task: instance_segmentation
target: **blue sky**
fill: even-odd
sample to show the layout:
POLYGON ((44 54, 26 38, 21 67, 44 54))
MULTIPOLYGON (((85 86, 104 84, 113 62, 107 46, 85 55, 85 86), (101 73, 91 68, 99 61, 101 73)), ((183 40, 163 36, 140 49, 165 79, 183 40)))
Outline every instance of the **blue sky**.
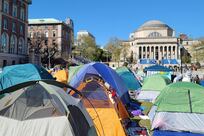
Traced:
POLYGON ((74 22, 75 35, 78 30, 85 29, 89 31, 96 37, 96 41, 99 45, 104 46, 108 41, 112 37, 117 37, 121 39, 127 40, 130 33, 135 30, 146 21, 154 19, 159 20, 169 25, 175 30, 177 35, 180 33, 185 33, 189 35, 194 38, 204 37, 204 0, 33 0, 33 2, 29 9, 29 18, 55 18, 60 20, 64 20, 68 17, 72 18, 74 22))

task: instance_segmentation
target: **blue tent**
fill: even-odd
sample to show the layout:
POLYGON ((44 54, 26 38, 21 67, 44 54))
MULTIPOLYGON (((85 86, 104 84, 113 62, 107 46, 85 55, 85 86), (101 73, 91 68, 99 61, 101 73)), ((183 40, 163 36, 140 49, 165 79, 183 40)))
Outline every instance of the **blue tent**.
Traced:
POLYGON ((153 136, 204 136, 204 134, 199 134, 187 132, 180 132, 168 131, 164 131, 154 130, 153 136))
POLYGON ((173 70, 164 66, 158 65, 155 65, 148 67, 143 70, 148 71, 158 71, 169 72, 173 71, 173 70))
POLYGON ((77 87, 78 87, 83 80, 87 73, 88 74, 93 74, 98 75, 114 89, 115 89, 117 93, 121 99, 124 104, 130 103, 129 102, 129 97, 128 90, 126 86, 123 82, 123 81, 117 73, 112 69, 106 65, 102 63, 94 62, 96 63, 90 63, 83 66, 74 76, 70 82, 70 85, 76 88, 77 87))
POLYGON ((16 65, 4 67, 2 73, 0 75, 0 90, 2 90, 15 85, 21 83, 34 80, 49 79, 53 79, 52 75, 51 75, 43 68, 39 66, 31 64, 19 64, 21 65, 16 65))
POLYGON ((200 83, 200 85, 204 87, 204 80, 201 80, 200 83))

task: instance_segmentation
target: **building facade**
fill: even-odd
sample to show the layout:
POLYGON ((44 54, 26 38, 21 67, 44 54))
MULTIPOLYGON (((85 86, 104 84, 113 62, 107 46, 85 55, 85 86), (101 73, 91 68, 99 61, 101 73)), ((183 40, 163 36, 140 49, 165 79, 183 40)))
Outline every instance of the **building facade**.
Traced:
POLYGON ((90 37, 95 43, 95 37, 92 35, 94 34, 92 34, 86 30, 81 30, 77 32, 77 37, 75 46, 76 45, 82 45, 83 43, 83 37, 90 37))
POLYGON ((4 67, 4 66, 17 64, 26 63, 28 60, 27 39, 28 18, 28 6, 33 2, 30 0, 0 0, 0 67, 4 67))
POLYGON ((42 44, 47 45, 48 45, 49 48, 52 45, 56 45, 58 50, 55 56, 55 58, 63 58, 64 60, 68 60, 70 56, 71 52, 71 49, 74 43, 74 26, 73 21, 69 18, 64 22, 56 19, 50 18, 46 18, 48 19, 29 19, 28 33, 28 37, 32 40, 35 38, 38 38, 42 36, 42 33, 46 39, 46 42, 42 44))
POLYGON ((138 63, 143 64, 151 64, 160 63, 168 65, 176 65, 180 63, 182 46, 180 45, 179 40, 180 39, 175 36, 175 31, 170 27, 166 24, 160 21, 156 20, 152 20, 145 23, 137 29, 137 30, 130 34, 129 39, 128 41, 124 41, 123 43, 125 44, 129 44, 130 46, 129 50, 130 54, 128 55, 132 54, 133 59, 137 61, 138 63))

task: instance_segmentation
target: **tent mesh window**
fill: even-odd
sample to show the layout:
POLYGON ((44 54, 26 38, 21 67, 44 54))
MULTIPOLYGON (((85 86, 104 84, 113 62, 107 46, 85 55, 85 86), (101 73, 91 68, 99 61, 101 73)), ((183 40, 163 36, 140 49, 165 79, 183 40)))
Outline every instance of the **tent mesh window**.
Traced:
POLYGON ((71 105, 69 105, 68 108, 70 112, 69 116, 68 117, 69 122, 70 122, 72 127, 75 134, 75 136, 87 136, 88 134, 88 130, 89 132, 90 127, 86 119, 81 111, 78 107, 71 105))

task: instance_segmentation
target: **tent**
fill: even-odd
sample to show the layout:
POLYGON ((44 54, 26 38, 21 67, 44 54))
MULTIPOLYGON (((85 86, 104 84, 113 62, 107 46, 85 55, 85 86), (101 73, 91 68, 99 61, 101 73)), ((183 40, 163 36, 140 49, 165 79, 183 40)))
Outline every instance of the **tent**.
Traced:
POLYGON ((164 76, 160 75, 154 75, 149 77, 148 77, 145 79, 141 90, 142 90, 137 97, 138 100, 143 101, 147 101, 154 102, 154 101, 156 98, 160 93, 167 85, 171 83, 171 80, 168 78, 164 76))
POLYGON ((201 80, 200 83, 200 85, 204 87, 204 80, 201 80))
POLYGON ((81 66, 73 66, 69 67, 69 75, 68 82, 70 82, 72 78, 83 66, 84 65, 79 65, 81 66))
MULTIPOLYGON (((77 88, 77 89, 86 97, 82 99, 86 108, 88 112, 92 118, 97 129, 97 131, 98 135, 107 136, 125 136, 125 132, 123 128, 123 124, 121 124, 122 119, 127 119, 129 116, 124 106, 120 100, 115 94, 113 97, 113 92, 106 86, 104 81, 103 80, 100 76, 96 74, 86 73, 81 81, 81 82, 77 88)), ((77 97, 74 93, 73 96, 77 97)))
POLYGON ((33 64, 19 64, 21 65, 16 65, 4 67, 3 70, 3 71, 0 76, 0 90, 5 89, 11 86, 21 83, 34 80, 49 79, 53 79, 52 75, 47 72, 44 68, 33 64))
POLYGON ((141 88, 141 84, 140 83, 131 71, 126 67, 119 67, 121 68, 117 68, 116 71, 118 74, 123 80, 123 81, 126 85, 129 90, 136 90, 140 88, 141 88))
POLYGON ((129 102, 130 100, 127 87, 126 86, 123 82, 123 81, 117 73, 112 69, 106 65, 102 63, 96 62, 92 63, 90 63, 83 66, 74 76, 70 82, 70 85, 76 88, 79 86, 79 85, 83 80, 87 72, 88 73, 93 74, 100 75, 100 77, 112 87, 117 93, 124 104, 130 103, 129 102))
POLYGON ((181 132, 167 131, 162 131, 156 130, 153 132, 153 136, 204 136, 204 134, 193 133, 185 132, 181 132))
POLYGON ((5 97, 0 100, 0 135, 5 136, 12 136, 16 135, 21 136, 83 136, 97 136, 95 128, 91 119, 80 100, 73 97, 65 93, 63 89, 64 84, 60 83, 56 81, 28 81, 30 82, 25 82, 1 91, 1 93, 8 93, 5 97))
POLYGON ((57 78, 56 79, 56 81, 57 81, 67 84, 68 80, 68 70, 61 70, 57 71, 56 73, 54 73, 53 77, 57 78))
POLYGON ((154 65, 152 66, 147 67, 143 70, 146 71, 158 71, 169 72, 173 70, 164 66, 158 65, 154 65))
POLYGON ((170 79, 171 79, 171 75, 173 71, 173 70, 164 66, 158 65, 154 65, 152 66, 147 67, 143 70, 146 72, 147 72, 147 76, 156 75, 154 74, 164 75, 168 77, 170 79))
POLYGON ((187 131, 193 133, 204 133, 204 106, 203 108, 204 102, 204 89, 202 86, 189 82, 178 82, 171 84, 164 88, 160 95, 158 96, 156 101, 149 114, 152 124, 152 129, 166 130, 173 131, 187 131))

